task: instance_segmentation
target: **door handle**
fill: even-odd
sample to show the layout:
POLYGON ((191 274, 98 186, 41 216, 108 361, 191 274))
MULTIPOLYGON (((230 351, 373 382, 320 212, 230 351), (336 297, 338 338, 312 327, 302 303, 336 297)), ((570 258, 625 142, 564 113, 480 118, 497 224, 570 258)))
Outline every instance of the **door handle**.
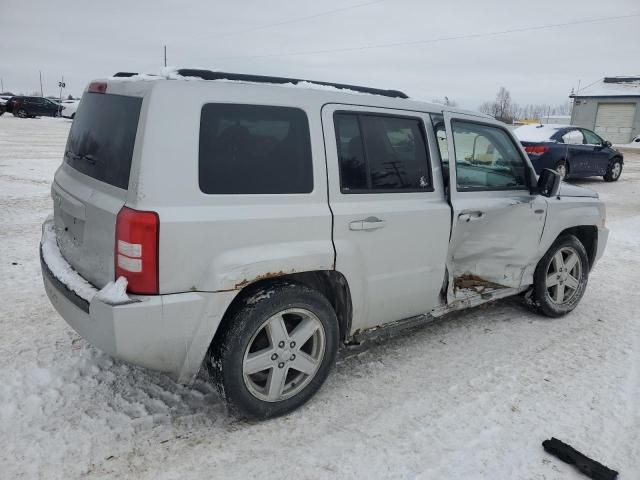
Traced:
POLYGON ((382 228, 386 225, 386 221, 373 216, 360 220, 353 221, 349 223, 349 230, 359 231, 364 230, 370 231, 382 228))
POLYGON ((459 213, 458 219, 461 221, 467 222, 480 220, 480 219, 484 218, 484 212, 480 211, 474 211, 470 212, 464 212, 460 214, 459 213))

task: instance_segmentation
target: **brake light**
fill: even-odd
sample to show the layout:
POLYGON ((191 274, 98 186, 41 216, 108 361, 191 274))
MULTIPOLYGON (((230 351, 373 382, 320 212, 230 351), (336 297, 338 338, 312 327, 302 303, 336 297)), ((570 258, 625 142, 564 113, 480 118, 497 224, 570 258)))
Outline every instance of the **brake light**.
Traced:
POLYGON ((88 88, 88 92, 93 93, 102 93, 102 94, 106 93, 107 87, 107 83, 105 82, 91 82, 88 88))
POLYGON ((134 210, 124 206, 118 213, 116 223, 115 268, 115 278, 122 276, 126 277, 128 282, 127 292, 137 294, 159 294, 159 263, 158 259, 159 247, 159 218, 157 212, 134 210))
POLYGON ((545 153, 549 150, 549 147, 541 145, 531 145, 529 146, 525 146, 525 150, 528 154, 541 155, 545 153))

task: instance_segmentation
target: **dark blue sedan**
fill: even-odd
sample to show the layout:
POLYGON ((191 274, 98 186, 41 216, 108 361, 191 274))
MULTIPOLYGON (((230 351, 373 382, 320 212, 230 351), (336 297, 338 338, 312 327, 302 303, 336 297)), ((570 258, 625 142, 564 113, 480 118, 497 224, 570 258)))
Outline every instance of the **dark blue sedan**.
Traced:
POLYGON ((623 155, 611 146, 609 141, 604 140, 592 131, 580 127, 561 125, 526 125, 516 128, 514 132, 524 147, 538 175, 545 168, 555 169, 564 178, 579 178, 597 176, 602 176, 605 181, 617 181, 622 173, 623 163, 623 155))

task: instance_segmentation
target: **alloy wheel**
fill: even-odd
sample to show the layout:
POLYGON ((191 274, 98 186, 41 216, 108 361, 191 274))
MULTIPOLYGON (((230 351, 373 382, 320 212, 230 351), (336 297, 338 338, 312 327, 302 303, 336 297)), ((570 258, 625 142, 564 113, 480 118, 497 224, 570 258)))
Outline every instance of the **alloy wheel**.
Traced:
POLYGON ((552 302, 559 305, 564 304, 572 300, 579 288, 582 277, 582 265, 577 252, 572 247, 562 247, 554 256, 547 269, 546 283, 545 284, 548 295, 552 302))
POLYGON ((245 352, 243 362, 243 377, 245 385, 251 394, 258 399, 269 402, 278 402, 294 396, 302 390, 312 381, 320 366, 324 357, 326 341, 324 328, 318 317, 308 309, 292 308, 280 312, 267 319, 251 338, 245 352))
POLYGON ((611 176, 613 179, 617 179, 620 175, 622 170, 622 166, 619 161, 618 163, 617 161, 612 165, 611 172, 611 176))

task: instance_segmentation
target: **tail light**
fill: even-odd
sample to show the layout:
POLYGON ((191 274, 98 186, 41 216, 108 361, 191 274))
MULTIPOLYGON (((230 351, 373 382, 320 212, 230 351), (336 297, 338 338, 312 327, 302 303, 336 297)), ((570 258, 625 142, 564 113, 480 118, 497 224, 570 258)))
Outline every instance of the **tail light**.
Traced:
POLYGON ((549 150, 549 147, 541 145, 531 145, 529 146, 525 146, 525 150, 527 154, 541 155, 545 153, 549 150))
POLYGON ((88 92, 93 93, 102 93, 102 94, 106 93, 107 87, 107 83, 105 82, 91 82, 88 88, 88 92))
POLYGON ((115 268, 115 275, 116 279, 122 276, 126 277, 128 282, 127 292, 138 294, 158 294, 159 290, 159 218, 157 212, 145 211, 139 211, 124 207, 118 213, 116 223, 115 268))

